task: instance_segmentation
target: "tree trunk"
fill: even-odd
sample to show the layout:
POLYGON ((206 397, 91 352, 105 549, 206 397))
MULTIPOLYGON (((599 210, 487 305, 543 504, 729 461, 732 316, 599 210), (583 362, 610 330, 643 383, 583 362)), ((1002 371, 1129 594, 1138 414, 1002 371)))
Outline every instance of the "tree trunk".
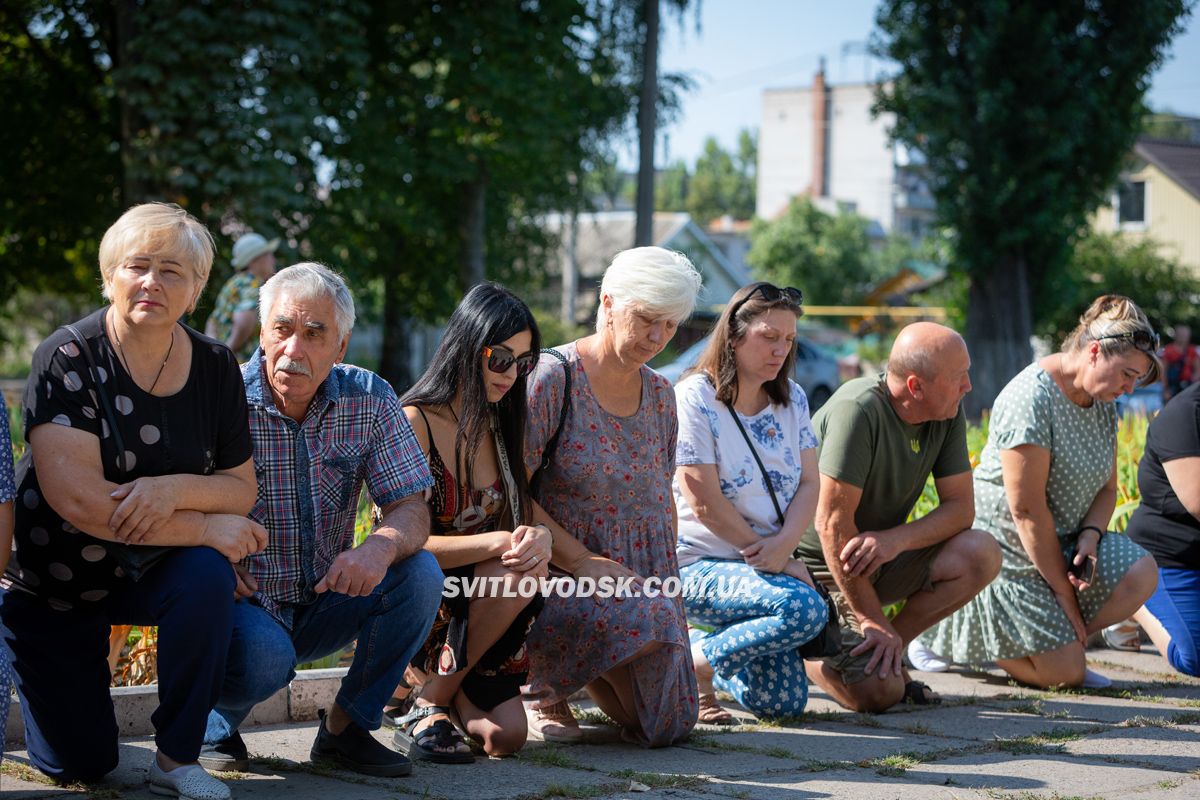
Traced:
MULTIPOLYGON (((136 177, 139 171, 135 162, 138 157, 133 143, 141 126, 139 116, 118 80, 116 96, 118 106, 120 151, 122 170, 121 189, 122 193, 121 206, 126 207, 152 199, 144 181, 136 177)), ((130 45, 137 33, 138 3, 133 0, 122 0, 114 4, 113 15, 116 45, 110 51, 114 56, 114 66, 118 71, 132 66, 138 60, 130 45)))
MULTIPOLYGON (((409 369, 411 346, 411 324, 406 312, 407 304, 404 299, 399 277, 394 271, 384 274, 382 329, 382 341, 379 374, 390 383, 399 396, 414 383, 409 369)), ((400 253, 396 263, 405 263, 406 254, 400 253)))
POLYGON ((972 275, 969 289, 966 340, 972 363, 971 370, 972 390, 963 400, 969 417, 978 418, 983 410, 991 408, 998 394, 1011 379, 1031 361, 1032 316, 1027 264, 1022 256, 1009 256, 985 275, 972 275))
POLYGON ((485 168, 481 166, 477 178, 463 188, 463 219, 461 231, 463 248, 462 257, 461 274, 464 292, 486 280, 485 257, 486 252, 485 234, 486 191, 488 182, 488 176, 485 168))
POLYGON ((653 244, 654 179, 655 175, 654 152, 658 92, 657 79, 657 62, 659 38, 659 0, 644 0, 645 34, 643 45, 643 72, 638 117, 639 141, 639 165, 636 201, 636 213, 635 246, 648 246, 653 244))
POLYGON ((567 237, 567 256, 562 266, 562 292, 560 312, 562 321, 568 328, 577 324, 576 319, 578 292, 578 216, 577 209, 572 209, 569 218, 569 231, 567 237))

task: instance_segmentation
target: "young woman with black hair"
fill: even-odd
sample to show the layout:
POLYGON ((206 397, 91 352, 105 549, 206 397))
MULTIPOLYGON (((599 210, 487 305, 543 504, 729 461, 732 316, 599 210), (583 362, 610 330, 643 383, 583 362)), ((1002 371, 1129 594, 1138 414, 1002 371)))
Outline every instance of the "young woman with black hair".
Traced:
POLYGON ((550 530, 530 523, 531 509, 524 466, 525 382, 538 358, 541 336, 527 305, 505 288, 491 283, 475 286, 454 310, 430 367, 400 400, 427 457, 435 483, 428 497, 432 534, 426 546, 460 589, 472 578, 500 578, 505 588, 444 597, 429 638, 413 663, 426 677, 407 713, 387 712, 397 723, 396 746, 412 758, 444 763, 470 763, 474 759, 453 719, 492 756, 514 754, 526 742, 527 724, 519 693, 529 668, 524 640, 542 605, 541 596, 516 591, 521 578, 546 576, 552 545, 550 530))

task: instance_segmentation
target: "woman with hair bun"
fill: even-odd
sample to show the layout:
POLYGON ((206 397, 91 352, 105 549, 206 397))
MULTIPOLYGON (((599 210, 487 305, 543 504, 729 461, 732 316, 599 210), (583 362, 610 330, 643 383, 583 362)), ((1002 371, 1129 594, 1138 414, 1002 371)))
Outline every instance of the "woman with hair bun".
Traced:
POLYGON ((1093 302, 1060 350, 1023 369, 1000 393, 991 412, 988 441, 974 475, 976 527, 990 531, 1002 547, 1003 565, 999 576, 971 602, 918 639, 928 649, 963 664, 992 660, 1019 682, 1039 687, 1065 686, 1104 687, 1110 681, 1087 668, 1084 647, 1089 635, 1129 617, 1154 591, 1157 579, 1155 562, 1147 552, 1124 535, 1105 533, 1116 503, 1116 398, 1159 378, 1158 339, 1144 313, 1127 297, 1106 294, 1093 302))

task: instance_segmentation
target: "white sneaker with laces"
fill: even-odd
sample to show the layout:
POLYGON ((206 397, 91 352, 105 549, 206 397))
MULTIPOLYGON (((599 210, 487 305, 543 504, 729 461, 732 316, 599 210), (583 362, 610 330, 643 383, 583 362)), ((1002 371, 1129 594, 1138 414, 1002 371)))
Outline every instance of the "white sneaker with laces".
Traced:
POLYGON ((909 661, 916 670, 926 672, 943 672, 948 671, 952 663, 950 660, 944 658, 923 645, 918 639, 914 639, 907 648, 907 656, 909 661))
POLYGON ((152 793, 172 797, 179 797, 188 800, 231 800, 231 791, 227 785, 210 775, 197 764, 189 764, 170 771, 163 771, 155 760, 152 764, 149 777, 149 788, 152 793))

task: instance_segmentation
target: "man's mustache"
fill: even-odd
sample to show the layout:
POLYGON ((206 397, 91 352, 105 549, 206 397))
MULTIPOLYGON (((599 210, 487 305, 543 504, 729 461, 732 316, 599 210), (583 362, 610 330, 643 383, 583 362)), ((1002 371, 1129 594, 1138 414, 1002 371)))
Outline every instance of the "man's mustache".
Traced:
POLYGON ((285 372, 291 374, 297 374, 308 377, 312 377, 312 372, 307 366, 299 362, 294 361, 285 356, 282 356, 276 363, 275 370, 285 372))

